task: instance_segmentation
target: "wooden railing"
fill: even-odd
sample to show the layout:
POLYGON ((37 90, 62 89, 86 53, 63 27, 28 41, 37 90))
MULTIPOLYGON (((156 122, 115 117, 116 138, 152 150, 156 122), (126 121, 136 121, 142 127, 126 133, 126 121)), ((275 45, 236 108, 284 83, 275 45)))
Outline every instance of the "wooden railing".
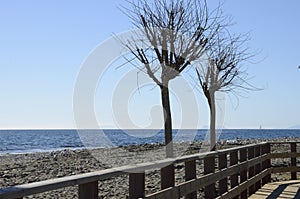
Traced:
MULTIPOLYGON (((200 189, 204 189, 204 198, 245 198, 254 193, 265 184, 271 181, 271 174, 278 172, 291 172, 291 179, 297 179, 297 174, 300 170, 297 166, 296 158, 300 156, 296 149, 298 142, 266 142, 264 143, 254 144, 227 149, 211 152, 190 155, 172 159, 171 158, 158 161, 130 166, 126 166, 88 173, 27 184, 0 189, 0 198, 11 199, 21 198, 25 196, 36 194, 69 186, 78 185, 78 196, 80 199, 93 198, 98 198, 98 182, 102 180, 126 174, 129 175, 129 198, 135 199, 136 198, 178 198, 184 196, 187 198, 197 198, 197 193, 200 189), (181 164, 185 163, 185 182, 166 187, 162 187, 161 191, 145 196, 145 171, 159 168, 163 172, 165 167, 172 165, 181 164), (274 167, 271 163, 272 158, 289 158, 291 161, 289 167, 274 167), (279 145, 289 145, 289 150, 284 153, 276 153, 271 152, 271 147, 276 144, 279 145), (197 178, 197 165, 203 165, 204 172, 197 178)), ((168 185, 168 179, 174 179, 174 176, 164 177, 167 175, 161 175, 161 181, 168 185)))

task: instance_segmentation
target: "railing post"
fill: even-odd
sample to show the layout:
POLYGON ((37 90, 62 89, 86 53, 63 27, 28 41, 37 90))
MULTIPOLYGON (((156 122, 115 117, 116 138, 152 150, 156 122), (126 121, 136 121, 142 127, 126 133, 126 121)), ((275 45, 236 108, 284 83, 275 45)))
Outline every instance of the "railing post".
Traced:
MULTIPOLYGON (((262 155, 267 155, 265 154, 269 155, 271 150, 270 149, 270 145, 271 144, 267 143, 263 145, 262 148, 262 155)), ((264 170, 270 168, 271 164, 270 165, 271 161, 269 158, 267 160, 263 161, 262 166, 262 170, 264 170)), ((262 181, 262 186, 270 182, 271 182, 271 174, 269 174, 263 178, 262 181)))
MULTIPOLYGON (((297 149, 296 151, 296 145, 297 147, 296 143, 290 143, 291 147, 291 153, 296 153, 297 149)), ((291 160, 291 165, 292 167, 296 167, 297 166, 296 157, 292 157, 291 160)), ((296 180, 297 178, 297 173, 295 172, 291 172, 291 180, 296 180)))
MULTIPOLYGON (((231 152, 230 153, 230 166, 236 165, 238 162, 238 151, 236 150, 231 152)), ((238 173, 231 175, 230 178, 230 182, 231 188, 233 188, 237 186, 238 186, 238 173)), ((237 197, 236 197, 234 198, 239 198, 237 197)))
POLYGON ((79 199, 88 199, 86 198, 93 199, 98 199, 98 181, 96 181, 92 182, 83 184, 79 184, 79 199))
MULTIPOLYGON (((250 160, 254 158, 254 147, 249 147, 248 150, 248 160, 250 160)), ((250 166, 248 173, 248 177, 249 179, 255 175, 255 170, 253 165, 251 168, 250 166)), ((249 186, 249 196, 255 193, 255 187, 256 186, 253 185, 249 186)))
MULTIPOLYGON (((185 180, 188 181, 194 179, 196 179, 196 161, 194 160, 189 161, 185 162, 185 180)), ((185 196, 186 199, 196 199, 197 197, 197 192, 193 192, 185 196)))
MULTIPOLYGON (((214 156, 205 157, 204 160, 204 174, 207 174, 214 173, 215 169, 215 156, 213 155, 214 156)), ((205 187, 204 193, 205 195, 205 199, 214 199, 216 195, 215 184, 216 183, 214 183, 205 187)))
MULTIPOLYGON (((261 161, 259 161, 258 164, 255 165, 255 175, 259 174, 261 171, 261 161)), ((256 146, 255 149, 255 157, 260 157, 261 155, 261 146, 259 145, 260 146, 256 146)), ((255 185, 255 191, 259 190, 261 187, 261 180, 260 180, 256 182, 255 185)))
POLYGON ((145 196, 145 174, 144 172, 142 173, 130 173, 129 176, 129 198, 132 199, 136 199, 141 198, 145 196))
MULTIPOLYGON (((247 161, 247 149, 245 148, 241 148, 243 149, 240 149, 239 154, 240 152, 240 163, 247 161)), ((242 183, 246 181, 247 181, 247 170, 243 170, 245 171, 241 171, 240 176, 240 183, 242 183)), ((246 189, 240 193, 242 194, 240 195, 241 199, 247 199, 247 189, 246 189)))
POLYGON ((169 165, 163 168, 161 168, 161 188, 162 190, 167 188, 172 187, 175 185, 175 177, 174 164, 170 164, 172 165, 169 165))
MULTIPOLYGON (((225 152, 224 154, 220 154, 218 157, 218 169, 221 170, 227 168, 227 155, 225 152)), ((228 187, 227 183, 228 180, 227 175, 226 177, 220 180, 219 183, 219 187, 220 195, 222 195, 222 194, 227 192, 228 191, 228 187)))

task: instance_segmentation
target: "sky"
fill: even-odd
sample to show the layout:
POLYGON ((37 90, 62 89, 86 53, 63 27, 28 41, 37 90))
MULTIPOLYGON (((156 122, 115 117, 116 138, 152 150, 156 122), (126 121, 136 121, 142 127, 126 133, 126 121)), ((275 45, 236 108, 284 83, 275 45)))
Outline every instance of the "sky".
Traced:
MULTIPOLYGON (((117 8, 128 3, 124 0, 106 1, 48 0, 44 1, 30 0, 23 1, 11 0, 1 0, 0 5, 0 108, 0 129, 59 129, 78 128, 77 122, 74 118, 74 93, 76 83, 84 65, 94 51, 106 41, 110 40, 113 36, 133 28, 131 21, 117 8)), ((233 95, 220 96, 220 106, 224 109, 219 122, 227 128, 288 128, 300 125, 300 108, 299 104, 300 94, 299 90, 300 86, 299 54, 300 38, 299 13, 300 2, 296 0, 282 1, 277 0, 251 1, 224 0, 223 9, 225 14, 231 15, 235 24, 230 28, 235 33, 250 33, 251 39, 248 43, 249 48, 257 53, 254 63, 244 63, 250 78, 250 83, 261 89, 257 91, 245 93, 237 100, 233 95)), ((125 94, 119 91, 136 82, 134 78, 148 79, 140 74, 135 74, 132 66, 117 68, 122 63, 122 59, 115 59, 99 80, 94 93, 94 111, 100 128, 162 128, 162 114, 160 104, 160 94, 157 87, 149 81, 133 88, 125 99, 125 94), (132 123, 128 124, 124 118, 129 116, 132 123)), ((179 94, 174 91, 171 95, 174 128, 200 128, 208 126, 208 108, 204 97, 195 84, 190 84, 195 89, 185 88, 184 90, 193 94, 194 98, 192 103, 180 98, 188 94, 179 94), (198 112, 194 112, 193 103, 198 103, 198 112), (197 122, 194 121, 193 114, 197 114, 197 122)), ((209 6, 214 7, 218 1, 209 1, 209 6)), ((172 88, 177 88, 175 80, 172 88)), ((183 75, 183 81, 187 81, 183 75)))

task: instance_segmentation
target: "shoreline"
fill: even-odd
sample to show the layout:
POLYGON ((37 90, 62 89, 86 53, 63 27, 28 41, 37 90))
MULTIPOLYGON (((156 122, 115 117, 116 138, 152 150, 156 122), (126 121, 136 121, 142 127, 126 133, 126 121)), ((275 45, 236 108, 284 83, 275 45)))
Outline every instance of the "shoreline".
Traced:
MULTIPOLYGON (((91 150, 84 149, 70 150, 71 149, 57 151, 20 154, 9 154, 4 156, 0 156, 0 188, 39 181, 73 175, 95 171, 137 163, 148 162, 160 159, 164 159, 165 150, 162 144, 145 144, 143 145, 134 145, 110 148, 91 149, 91 150)), ((106 180, 99 182, 99 192, 100 198, 125 198, 128 193, 128 178, 124 176, 106 180)), ((73 186, 40 194, 24 198, 72 198, 77 197, 78 188, 73 186)), ((243 145, 268 141, 300 141, 300 138, 281 138, 279 139, 253 139, 241 140, 237 143, 229 144, 225 142, 219 142, 217 149, 224 149, 243 145)), ((159 169, 146 172, 146 194, 152 192, 158 191, 160 187, 159 169)), ((206 146, 204 142, 195 142, 190 144, 177 143, 173 146, 183 155, 198 153, 206 146)), ((181 165, 176 165, 176 183, 184 181, 184 167, 181 165)), ((286 175, 280 175, 273 178, 274 181, 284 179, 286 175)), ((271 150, 284 152, 288 148, 280 147, 271 150)), ((288 164, 288 162, 271 161, 275 164, 288 164)), ((203 171, 200 169, 199 174, 203 171)))
MULTIPOLYGON (((146 145, 155 146, 162 146, 165 144, 158 142, 153 142, 155 143, 137 144, 132 144, 116 146, 107 147, 103 146, 97 147, 64 147, 60 148, 44 149, 34 149, 22 150, 18 150, 0 151, 0 158, 1 156, 14 155, 21 155, 39 153, 43 153, 56 152, 68 150, 72 151, 81 150, 92 150, 105 149, 126 148, 133 148, 141 146, 148 146, 146 145)), ((222 146, 225 145, 242 145, 255 143, 267 141, 274 141, 295 140, 300 140, 300 137, 282 137, 280 138, 269 138, 271 139, 264 138, 266 139, 260 138, 257 139, 253 138, 243 139, 238 138, 234 139, 224 139, 218 140, 217 144, 222 146)), ((174 144, 189 143, 187 144, 200 143, 206 142, 202 140, 196 140, 198 141, 190 142, 184 142, 186 141, 178 142, 174 142, 174 144)))
MULTIPOLYGON (((85 145, 91 147, 102 148, 122 146, 130 144, 140 144, 147 143, 149 144, 164 143, 163 132, 157 133, 159 129, 151 129, 143 130, 149 137, 145 139, 139 139, 144 137, 137 136, 134 140, 130 135, 134 135, 142 129, 126 129, 128 132, 118 129, 105 129, 106 133, 102 135, 98 138, 99 142, 94 142, 92 138, 90 144, 87 138, 87 143, 83 143, 82 137, 78 134, 77 129, 34 129, 36 130, 30 129, 25 130, 19 129, 17 130, 0 130, 2 141, 0 149, 0 155, 30 153, 56 151, 68 149, 73 150, 85 148, 85 145), (106 137, 108 136, 110 141, 102 141, 102 136, 106 137)), ((300 137, 300 130, 296 129, 222 129, 222 133, 220 134, 221 142, 229 140, 234 142, 236 139, 240 139, 244 140, 248 138, 253 139, 260 138, 258 139, 272 138, 276 139, 286 137, 292 138, 295 137, 300 137)), ((176 140, 176 133, 182 129, 174 129, 174 141, 177 142, 182 140, 200 142, 208 136, 208 129, 184 129, 176 140), (194 138, 189 139, 186 136, 190 135, 191 131, 196 131, 197 131, 194 138)), ((88 136, 90 131, 86 130, 88 136)), ((97 131, 98 129, 90 129, 97 131)))

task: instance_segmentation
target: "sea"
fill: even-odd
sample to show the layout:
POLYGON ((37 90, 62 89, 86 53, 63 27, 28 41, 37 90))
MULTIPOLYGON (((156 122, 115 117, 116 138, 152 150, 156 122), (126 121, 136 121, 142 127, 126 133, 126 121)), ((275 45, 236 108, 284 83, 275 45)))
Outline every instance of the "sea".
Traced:
MULTIPOLYGON (((163 130, 140 130, 136 129, 132 130, 108 129, 102 130, 0 130, 0 155, 51 151, 70 149, 69 150, 87 148, 100 148, 115 147, 129 145, 160 143, 164 143, 164 135, 163 130)), ((217 132, 218 140, 256 139, 267 139, 300 137, 300 129, 224 129, 217 132)), ((190 141, 189 142, 208 139, 209 131, 205 129, 195 130, 190 129, 188 130, 173 130, 174 142, 190 141)))

